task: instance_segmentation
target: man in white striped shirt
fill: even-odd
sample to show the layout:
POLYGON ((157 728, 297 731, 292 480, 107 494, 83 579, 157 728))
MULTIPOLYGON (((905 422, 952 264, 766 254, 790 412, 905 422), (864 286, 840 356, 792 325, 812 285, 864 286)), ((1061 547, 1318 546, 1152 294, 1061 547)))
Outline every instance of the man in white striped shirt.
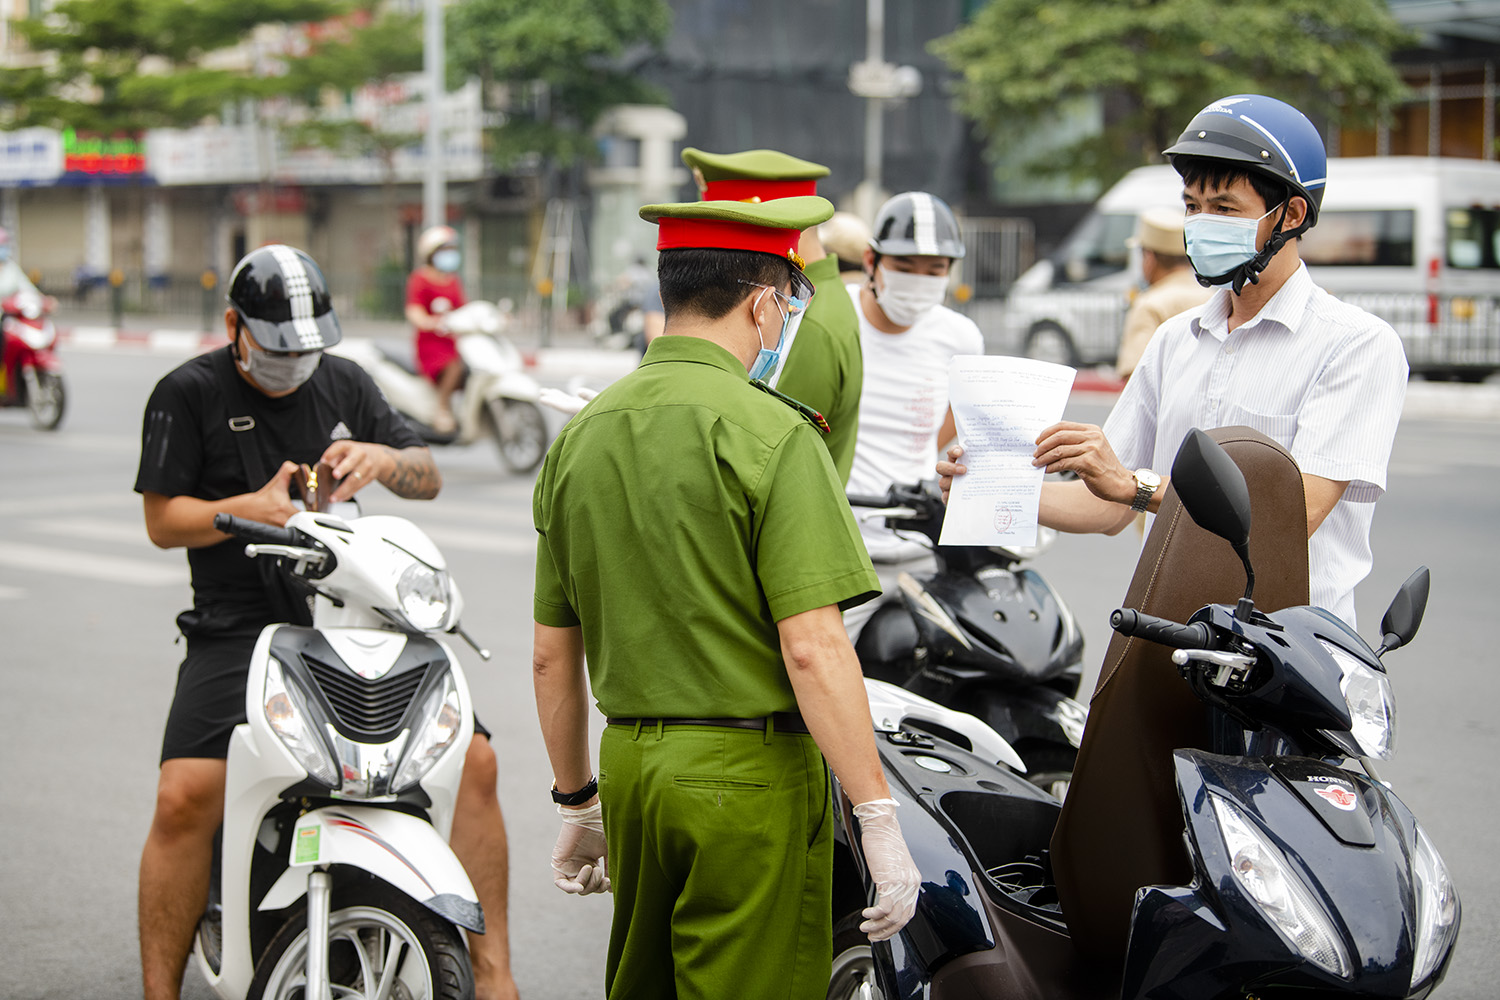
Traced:
MULTIPOLYGON (((1156 512, 1175 452, 1189 429, 1246 425, 1286 446, 1302 470, 1307 506, 1311 601, 1354 625, 1353 589, 1373 565, 1369 536, 1375 502, 1384 491, 1388 459, 1401 412, 1408 370, 1400 339, 1386 323, 1317 289, 1300 259, 1296 237, 1316 223, 1325 181, 1326 154, 1317 131, 1298 110, 1259 95, 1238 95, 1215 102, 1200 112, 1166 154, 1183 177, 1187 251, 1201 282, 1219 288, 1206 304, 1169 320, 1158 329, 1104 427, 1064 421, 1043 431, 1033 461, 1050 472, 1073 471, 1078 480, 1043 485, 1041 523, 1066 531, 1117 533, 1141 510, 1156 512)), ((939 462, 938 473, 949 476, 963 467, 939 462)))

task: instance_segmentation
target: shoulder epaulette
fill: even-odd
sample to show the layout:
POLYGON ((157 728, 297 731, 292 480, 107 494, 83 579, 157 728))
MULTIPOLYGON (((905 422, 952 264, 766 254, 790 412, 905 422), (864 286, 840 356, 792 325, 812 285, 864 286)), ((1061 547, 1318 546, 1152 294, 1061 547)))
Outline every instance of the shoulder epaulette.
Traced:
POLYGON ((830 433, 831 429, 825 417, 817 410, 781 392, 770 386, 762 380, 751 380, 750 384, 797 411, 818 429, 823 434, 830 433))

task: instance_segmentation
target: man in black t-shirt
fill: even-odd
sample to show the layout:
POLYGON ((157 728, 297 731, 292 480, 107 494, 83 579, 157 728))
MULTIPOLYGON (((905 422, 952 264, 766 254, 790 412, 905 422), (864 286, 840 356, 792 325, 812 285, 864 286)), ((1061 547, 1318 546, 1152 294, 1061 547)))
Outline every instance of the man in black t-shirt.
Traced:
MULTIPOLYGON (((240 544, 211 527, 216 512, 282 526, 292 514, 291 481, 300 464, 326 463, 336 483, 330 500, 345 501, 376 480, 401 497, 427 499, 436 496, 442 481, 429 451, 357 365, 322 352, 341 337, 323 276, 311 257, 288 246, 259 247, 242 260, 231 276, 225 322, 230 346, 192 359, 161 378, 147 403, 136 491, 142 494, 148 535, 159 548, 186 547, 194 595, 193 608, 177 618, 188 644, 165 731, 155 812, 140 868, 139 917, 145 1000, 178 997, 194 930, 207 902, 214 833, 222 819, 227 749, 233 727, 244 720, 245 689, 250 653, 263 626, 296 617, 298 603, 267 583, 240 544)), ((504 828, 495 789, 498 770, 487 733, 478 727, 465 761, 450 842, 470 877, 486 916, 487 934, 470 937, 477 998, 516 996, 509 966, 506 913, 508 866, 504 828)))

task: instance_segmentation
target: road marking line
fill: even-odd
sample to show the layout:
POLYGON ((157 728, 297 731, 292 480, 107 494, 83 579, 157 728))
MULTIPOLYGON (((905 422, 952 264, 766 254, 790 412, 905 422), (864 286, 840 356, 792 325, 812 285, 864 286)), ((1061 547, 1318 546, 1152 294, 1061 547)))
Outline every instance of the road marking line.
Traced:
POLYGON ((0 501, 0 515, 23 515, 34 514, 44 508, 49 514, 70 511, 118 508, 123 511, 127 510, 134 515, 140 514, 142 508, 138 496, 117 489, 106 493, 83 494, 72 496, 52 496, 0 501))
POLYGON ((81 577, 108 582, 144 586, 182 585, 188 582, 187 564, 172 565, 120 557, 102 556, 98 554, 16 542, 0 543, 0 564, 18 568, 81 577))
POLYGON ((139 522, 128 524, 122 521, 87 517, 62 518, 30 520, 26 522, 28 527, 45 533, 91 540, 121 543, 134 547, 157 551, 147 536, 143 523, 139 522))

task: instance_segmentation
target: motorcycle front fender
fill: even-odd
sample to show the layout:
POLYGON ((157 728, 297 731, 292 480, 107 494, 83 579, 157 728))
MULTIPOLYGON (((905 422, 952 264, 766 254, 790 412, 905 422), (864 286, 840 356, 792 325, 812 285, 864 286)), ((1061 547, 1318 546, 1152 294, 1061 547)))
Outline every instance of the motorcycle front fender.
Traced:
POLYGON ((61 361, 50 345, 46 347, 33 349, 31 364, 38 370, 61 376, 64 370, 61 361))
POLYGON ((481 934, 484 929, 484 917, 471 882, 446 841, 426 821, 406 813, 367 806, 330 805, 309 812, 298 818, 291 840, 290 865, 257 906, 260 911, 277 910, 292 905, 306 893, 309 872, 316 867, 345 864, 371 873, 456 925, 481 934))

